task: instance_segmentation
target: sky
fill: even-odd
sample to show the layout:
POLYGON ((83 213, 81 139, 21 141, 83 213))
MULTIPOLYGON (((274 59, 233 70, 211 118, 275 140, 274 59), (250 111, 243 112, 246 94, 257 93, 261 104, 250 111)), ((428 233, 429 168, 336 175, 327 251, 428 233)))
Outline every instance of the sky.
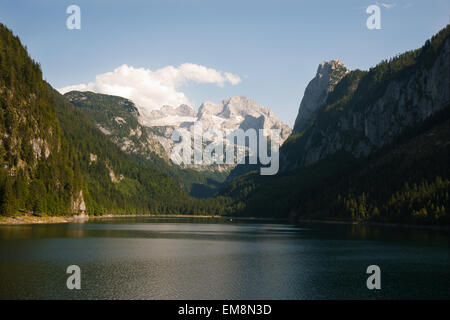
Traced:
POLYGON ((121 1, 117 0, 16 0, 12 1, 0 0, 0 21, 13 31, 27 47, 32 58, 41 64, 45 80, 63 92, 69 89, 79 89, 119 95, 132 99, 141 109, 152 110, 166 104, 186 103, 197 109, 203 101, 219 102, 231 96, 244 95, 269 108, 283 121, 292 126, 298 113, 298 108, 306 86, 314 76, 319 62, 340 58, 349 69, 368 69, 382 60, 421 46, 424 42, 450 22, 450 0, 421 1, 417 0, 393 0, 381 2, 373 0, 308 1, 180 0, 121 1), (381 29, 369 30, 366 25, 367 18, 366 7, 377 4, 380 8, 381 29), (81 29, 67 29, 66 20, 71 15, 65 12, 69 5, 78 5, 81 11, 81 29))

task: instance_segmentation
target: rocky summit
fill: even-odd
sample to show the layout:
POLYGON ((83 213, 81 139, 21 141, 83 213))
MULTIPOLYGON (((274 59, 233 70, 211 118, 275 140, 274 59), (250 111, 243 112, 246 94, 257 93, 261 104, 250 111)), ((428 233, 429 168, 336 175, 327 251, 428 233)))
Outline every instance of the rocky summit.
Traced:
MULTIPOLYGON (((251 129, 263 129, 266 134, 270 133, 266 130, 280 129, 280 142, 282 143, 288 138, 292 131, 290 127, 279 120, 269 108, 259 105, 252 99, 242 96, 231 97, 218 104, 209 101, 202 103, 197 112, 190 106, 183 104, 177 107, 165 105, 158 110, 144 113, 140 113, 137 106, 130 100, 118 97, 88 92, 81 92, 73 91, 65 94, 67 99, 82 110, 96 123, 97 127, 125 152, 141 156, 147 159, 151 159, 156 155, 170 164, 170 154, 174 143, 170 137, 175 129, 189 130, 192 134, 195 123, 201 123, 203 131, 218 130, 224 134, 240 129, 246 130, 251 129)), ((221 172, 230 170, 233 166, 227 165, 191 165, 198 169, 210 169, 221 172)))
POLYGON ((159 110, 152 111, 149 117, 139 119, 144 124, 151 127, 159 126, 162 127, 181 127, 191 129, 195 122, 201 121, 204 130, 210 130, 233 131, 239 129, 247 130, 251 128, 254 129, 279 129, 281 133, 281 142, 287 139, 291 132, 291 128, 278 119, 268 107, 260 106, 253 100, 244 96, 236 96, 224 100, 218 104, 209 101, 203 102, 196 113, 193 108, 186 105, 181 105, 176 108, 169 106, 164 106, 159 110))
POLYGON ((294 128, 294 133, 284 145, 281 154, 283 161, 282 170, 287 171, 313 164, 339 151, 347 152, 358 159, 391 143, 405 129, 419 124, 432 115, 448 107, 450 99, 449 79, 450 59, 450 40, 445 37, 439 50, 434 50, 428 41, 421 50, 411 51, 388 61, 384 61, 368 71, 356 70, 349 72, 339 60, 320 64, 316 75, 306 88, 294 128))
POLYGON ((306 88, 303 99, 300 104, 298 116, 297 116, 294 127, 294 132, 299 132, 305 129, 311 116, 318 107, 325 103, 329 93, 333 90, 335 86, 349 71, 344 65, 342 60, 337 59, 326 62, 325 61, 319 64, 315 77, 311 80, 306 88))
MULTIPOLYGON (((268 135, 270 129, 276 129, 280 130, 280 143, 282 143, 291 135, 292 130, 288 125, 279 120, 271 110, 267 107, 258 105, 254 100, 244 96, 235 96, 224 100, 218 104, 208 101, 201 104, 197 112, 192 108, 186 105, 181 105, 177 108, 170 106, 164 106, 159 110, 151 111, 150 117, 139 117, 139 123, 152 129, 155 139, 166 151, 166 156, 169 157, 172 147, 174 143, 171 139, 172 132, 177 129, 181 129, 186 130, 194 134, 194 124, 201 123, 203 132, 214 130, 220 131, 223 135, 241 129, 245 131, 249 129, 264 130, 264 134, 268 135)), ((211 166, 193 165, 194 167, 202 169, 211 169, 223 171, 229 170, 235 165, 215 165, 211 166)))

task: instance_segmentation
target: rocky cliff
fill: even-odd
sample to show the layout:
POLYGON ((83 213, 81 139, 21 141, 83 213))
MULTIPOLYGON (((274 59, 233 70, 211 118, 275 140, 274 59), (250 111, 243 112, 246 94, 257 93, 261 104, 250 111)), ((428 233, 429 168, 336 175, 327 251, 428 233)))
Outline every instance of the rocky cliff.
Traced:
POLYGON ((281 152, 282 170, 287 171, 313 164, 339 151, 347 152, 357 158, 364 156, 390 143, 404 130, 418 124, 435 113, 449 106, 450 97, 449 90, 450 50, 449 29, 448 26, 420 49, 407 52, 388 61, 383 62, 366 72, 356 70, 348 73, 341 62, 322 63, 319 67, 317 75, 310 83, 305 91, 305 95, 302 101, 293 134, 284 145, 281 152), (340 68, 339 76, 343 76, 340 81, 334 82, 329 75, 340 68))
POLYGON ((64 95, 68 100, 83 111, 89 118, 93 120, 102 133, 107 136, 125 152, 136 155, 142 156, 149 160, 156 155, 167 160, 166 154, 163 147, 158 142, 154 135, 147 127, 140 124, 138 120, 140 115, 138 110, 132 101, 121 97, 107 95, 90 92, 71 91, 64 95))
MULTIPOLYGON (((264 106, 260 106, 252 99, 242 96, 236 96, 224 100, 218 104, 208 101, 202 103, 197 113, 190 106, 182 105, 176 108, 169 106, 164 106, 159 110, 153 111, 145 120, 144 124, 150 128, 155 133, 154 138, 165 148, 168 157, 174 143, 171 139, 171 135, 174 130, 181 128, 190 132, 194 136, 194 124, 201 123, 203 132, 209 132, 213 130, 217 130, 225 134, 241 129, 245 131, 249 129, 264 130, 265 134, 269 134, 270 129, 280 129, 280 142, 283 143, 289 136, 292 130, 289 126, 280 121, 270 109, 264 106)), ((199 165, 193 164, 188 167, 226 172, 232 169, 235 165, 199 165)))
POLYGON ((251 128, 256 129, 279 129, 281 132, 281 141, 284 142, 291 133, 291 128, 278 119, 270 109, 264 106, 260 106, 252 99, 242 96, 236 96, 224 100, 218 104, 209 101, 203 102, 196 113, 190 106, 182 105, 176 108, 169 106, 163 106, 160 110, 152 111, 150 120, 145 123, 150 127, 159 126, 184 127, 191 130, 195 122, 201 122, 204 130, 214 129, 224 131, 233 131, 239 129, 247 130, 251 128))
POLYGON ((304 96, 299 107, 299 112, 294 125, 294 132, 299 132, 305 129, 312 115, 317 109, 319 107, 325 103, 329 93, 333 90, 335 86, 349 71, 341 60, 337 59, 338 60, 332 60, 328 62, 323 62, 319 64, 316 75, 309 83, 305 90, 304 96))
MULTIPOLYGON (((124 98, 90 92, 71 91, 64 95, 67 99, 82 110, 90 118, 95 121, 98 128, 125 152, 145 157, 149 160, 159 157, 171 164, 169 158, 174 143, 171 138, 172 132, 176 129, 188 130, 193 134, 194 124, 198 122, 202 124, 203 131, 220 130, 224 134, 240 129, 247 130, 251 128, 256 129, 280 129, 281 142, 285 141, 291 133, 291 128, 279 120, 269 108, 259 105, 253 100, 243 96, 232 97, 224 100, 218 104, 209 101, 202 103, 197 113, 191 106, 183 105, 176 107, 165 105, 158 110, 154 110, 143 120, 133 102, 124 98)), ((228 165, 193 165, 187 166, 221 172, 225 172, 235 167, 228 165)))

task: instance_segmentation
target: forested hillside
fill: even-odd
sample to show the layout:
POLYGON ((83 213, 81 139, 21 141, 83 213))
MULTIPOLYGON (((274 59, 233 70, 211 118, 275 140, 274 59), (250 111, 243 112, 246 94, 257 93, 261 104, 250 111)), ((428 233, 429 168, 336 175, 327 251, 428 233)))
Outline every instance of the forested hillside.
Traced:
MULTIPOLYGON (((316 107, 315 111, 308 119, 302 130, 297 127, 293 128, 295 132, 283 146, 281 153, 282 171, 288 171, 315 163, 340 150, 344 150, 352 154, 356 158, 367 155, 392 142, 405 129, 419 124, 433 114, 446 107, 450 99, 449 79, 450 75, 450 26, 447 26, 417 50, 412 50, 380 63, 367 71, 356 70, 347 73, 329 94, 325 103, 316 107)), ((304 113, 300 107, 299 114, 304 113)))
POLYGON ((96 215, 103 214, 157 214, 161 213, 184 214, 206 214, 212 212, 224 212, 224 198, 201 200, 189 197, 184 189, 170 177, 144 159, 127 154, 105 136, 92 121, 43 80, 41 70, 38 64, 32 61, 18 39, 4 26, 0 24, 0 101, 2 109, 0 116, 0 159, 1 163, 0 176, 0 215, 18 215, 22 214, 45 215, 70 215, 84 213, 96 215))
POLYGON ((217 191, 216 189, 226 178, 228 172, 222 172, 210 170, 198 170, 187 168, 182 168, 172 163, 167 154, 163 146, 159 143, 158 138, 152 131, 152 128, 141 125, 138 120, 139 112, 133 102, 127 99, 121 97, 89 92, 72 91, 63 95, 100 129, 104 135, 104 138, 113 142, 125 152, 142 162, 165 173, 179 183, 186 192, 195 197, 204 198, 211 196, 217 191))
POLYGON ((367 71, 348 71, 338 62, 339 77, 329 76, 334 85, 325 88, 327 95, 309 101, 326 101, 309 109, 307 116, 301 117, 302 125, 283 145, 280 152, 280 172, 275 176, 260 176, 259 170, 248 172, 239 167, 234 170, 233 178, 217 196, 204 199, 193 198, 187 193, 210 194, 216 177, 200 175, 193 171, 176 168, 159 156, 158 146, 141 142, 151 140, 152 131, 143 131, 136 118, 137 110, 131 101, 118 97, 88 93, 71 92, 64 97, 43 80, 40 66, 30 59, 26 50, 10 30, 0 24, 0 215, 9 216, 25 215, 128 214, 213 214, 302 219, 322 219, 430 224, 444 224, 449 222, 449 185, 450 119, 449 82, 450 26, 446 27, 419 49, 404 53, 367 71))
POLYGON ((382 222, 444 224, 449 223, 449 185, 450 125, 450 108, 447 108, 419 126, 400 135, 394 143, 365 158, 357 160, 348 153, 340 152, 311 166, 276 177, 265 177, 253 172, 234 181, 223 190, 223 195, 233 197, 235 209, 242 215, 273 216, 274 211, 278 217, 358 221, 370 220, 382 222))
POLYGON ((26 49, 22 47, 20 41, 4 26, 0 24, 0 102, 1 106, 0 119, 0 212, 4 215, 29 212, 53 214, 64 214, 75 213, 83 209, 80 205, 83 197, 82 190, 82 179, 78 164, 77 156, 64 137, 55 112, 52 100, 52 95, 42 77, 40 66, 29 58, 26 49))
POLYGON ((282 173, 274 177, 264 177, 252 172, 237 179, 224 188, 222 195, 233 198, 233 207, 241 214, 314 219, 361 220, 440 224, 447 223, 449 218, 449 201, 448 197, 450 148, 449 115, 449 45, 450 27, 447 26, 420 49, 407 52, 388 61, 384 61, 368 71, 352 71, 345 75, 329 94, 325 103, 317 108, 303 128, 292 135, 281 148, 280 159, 282 173))

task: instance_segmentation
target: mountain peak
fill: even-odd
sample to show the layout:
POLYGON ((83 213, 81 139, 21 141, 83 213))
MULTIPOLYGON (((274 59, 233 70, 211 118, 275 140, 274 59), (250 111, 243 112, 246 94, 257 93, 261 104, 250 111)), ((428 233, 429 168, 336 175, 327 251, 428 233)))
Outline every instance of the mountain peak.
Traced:
POLYGON ((336 59, 337 60, 324 61, 320 63, 317 70, 316 77, 324 78, 325 85, 328 81, 328 91, 331 91, 344 75, 348 73, 349 71, 345 66, 342 60, 336 59))
POLYGON ((319 68, 322 67, 326 66, 330 66, 331 68, 344 67, 345 67, 344 62, 340 59, 336 59, 334 60, 327 61, 323 61, 319 64, 319 68))
POLYGON ((329 92, 333 90, 336 85, 349 71, 345 66, 342 60, 336 59, 337 60, 324 61, 319 64, 315 77, 311 80, 305 90, 305 92, 299 108, 299 112, 294 127, 294 132, 302 131, 307 125, 310 118, 314 111, 322 105, 326 101, 329 92))
POLYGON ((180 104, 175 110, 176 114, 180 116, 196 117, 196 113, 194 109, 190 106, 185 104, 180 104))
POLYGON ((252 115, 256 113, 260 113, 261 107, 257 104, 255 100, 244 96, 234 96, 229 98, 222 101, 223 109, 220 115, 229 118, 233 116, 241 116, 252 115))
POLYGON ((200 118, 201 118, 207 115, 211 115, 209 116, 215 115, 221 112, 223 108, 224 107, 220 105, 212 102, 210 101, 206 101, 202 103, 198 111, 197 117, 200 118))

